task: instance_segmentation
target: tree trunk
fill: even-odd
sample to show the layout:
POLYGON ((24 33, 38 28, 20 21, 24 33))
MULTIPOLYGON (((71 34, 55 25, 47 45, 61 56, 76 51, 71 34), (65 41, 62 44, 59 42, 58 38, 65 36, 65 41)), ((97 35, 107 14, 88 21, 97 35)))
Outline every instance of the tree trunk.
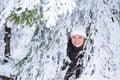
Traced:
POLYGON ((8 62, 8 60, 10 56, 10 44, 11 32, 11 28, 8 28, 6 22, 5 25, 5 37, 4 38, 5 46, 4 57, 5 55, 4 63, 8 62))
POLYGON ((16 80, 16 79, 9 77, 1 75, 0 76, 0 80, 16 80))

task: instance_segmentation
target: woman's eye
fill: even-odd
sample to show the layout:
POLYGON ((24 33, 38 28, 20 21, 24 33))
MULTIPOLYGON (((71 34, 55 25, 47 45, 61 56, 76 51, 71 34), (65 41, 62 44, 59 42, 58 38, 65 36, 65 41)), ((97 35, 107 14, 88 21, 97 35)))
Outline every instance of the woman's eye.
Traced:
POLYGON ((79 36, 79 39, 82 39, 82 36, 79 36))
POLYGON ((74 35, 72 38, 76 38, 74 35))

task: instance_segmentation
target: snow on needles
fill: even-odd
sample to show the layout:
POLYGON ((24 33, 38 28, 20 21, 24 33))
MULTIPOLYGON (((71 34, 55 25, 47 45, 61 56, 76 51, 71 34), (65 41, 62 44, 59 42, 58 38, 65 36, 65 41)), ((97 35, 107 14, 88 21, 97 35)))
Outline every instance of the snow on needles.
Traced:
POLYGON ((73 9, 77 6, 76 5, 74 1, 75 0, 69 0, 69 3, 68 0, 48 0, 47 2, 46 0, 44 7, 43 8, 43 12, 44 16, 43 17, 46 22, 47 20, 46 26, 48 27, 57 25, 56 24, 56 22, 59 18, 60 17, 63 15, 67 15, 65 14, 70 13, 71 14, 73 9))

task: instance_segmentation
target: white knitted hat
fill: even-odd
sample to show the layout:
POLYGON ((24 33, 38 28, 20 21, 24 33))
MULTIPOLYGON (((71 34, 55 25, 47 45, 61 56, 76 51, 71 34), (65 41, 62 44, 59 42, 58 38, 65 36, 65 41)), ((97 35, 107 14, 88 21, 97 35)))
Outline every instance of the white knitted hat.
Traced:
POLYGON ((78 28, 73 28, 70 35, 72 38, 72 36, 77 34, 80 35, 81 35, 86 38, 86 31, 84 27, 80 27, 78 28))

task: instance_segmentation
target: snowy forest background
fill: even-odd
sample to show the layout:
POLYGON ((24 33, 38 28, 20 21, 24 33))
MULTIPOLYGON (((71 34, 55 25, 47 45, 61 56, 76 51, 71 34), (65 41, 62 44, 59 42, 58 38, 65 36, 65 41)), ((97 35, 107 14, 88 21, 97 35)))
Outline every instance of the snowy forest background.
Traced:
POLYGON ((120 57, 119 59, 120 53, 120 0, 63 0, 0 0, 0 75, 14 78, 17 74, 17 80, 63 80, 66 71, 61 71, 60 66, 61 68, 63 59, 67 58, 66 54, 66 50, 67 40, 70 32, 73 27, 80 24, 84 25, 86 29, 87 37, 85 48, 85 56, 83 59, 84 70, 81 76, 78 80, 120 80, 120 57))

